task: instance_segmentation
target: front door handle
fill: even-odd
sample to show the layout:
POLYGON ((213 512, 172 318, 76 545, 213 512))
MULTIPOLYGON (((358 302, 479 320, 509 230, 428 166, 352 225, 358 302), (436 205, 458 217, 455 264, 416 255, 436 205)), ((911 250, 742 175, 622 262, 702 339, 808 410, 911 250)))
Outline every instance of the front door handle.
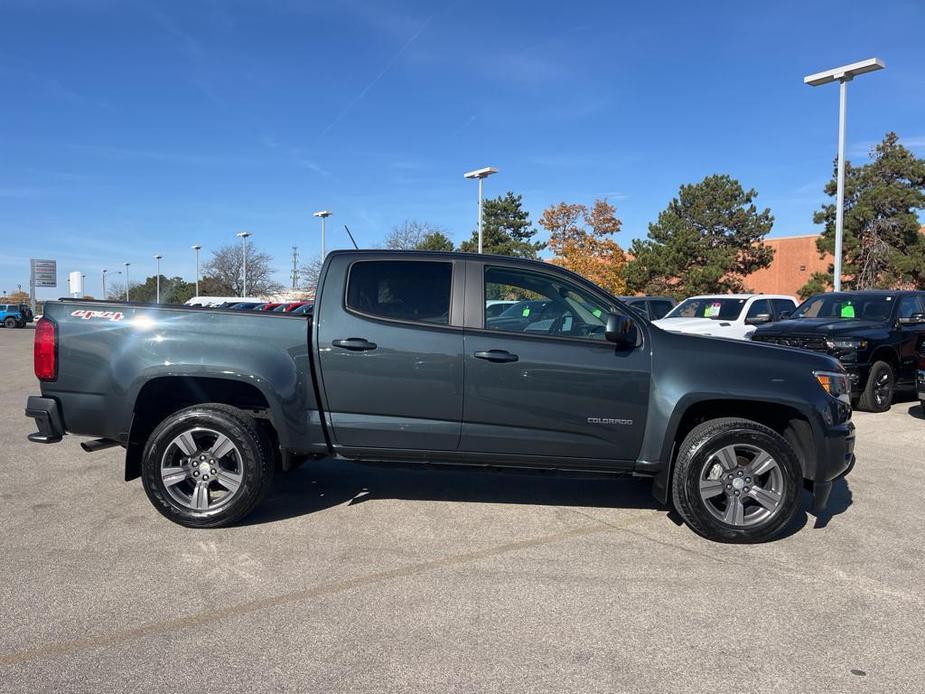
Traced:
POLYGON ((377 349, 377 344, 369 341, 363 338, 347 338, 345 339, 336 339, 332 341, 333 346, 353 351, 369 351, 377 349))
POLYGON ((502 350, 493 349, 491 350, 474 352, 475 358, 498 363, 515 362, 519 359, 518 355, 502 350))

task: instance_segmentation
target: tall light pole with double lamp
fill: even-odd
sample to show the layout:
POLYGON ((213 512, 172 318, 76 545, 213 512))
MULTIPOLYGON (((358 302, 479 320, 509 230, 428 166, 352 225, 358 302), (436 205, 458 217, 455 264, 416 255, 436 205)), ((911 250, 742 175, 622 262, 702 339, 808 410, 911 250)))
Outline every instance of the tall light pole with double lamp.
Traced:
POLYGON ((125 261, 124 265, 125 269, 125 279, 126 283, 125 290, 125 299, 127 303, 130 300, 129 289, 129 269, 130 263, 125 261))
POLYGON ((243 266, 242 298, 246 297, 247 281, 247 238, 253 235, 249 232, 243 231, 236 234, 236 236, 242 238, 243 266))
POLYGON ((160 278, 161 274, 160 269, 160 262, 163 257, 161 254, 158 254, 153 257, 156 261, 156 303, 160 303, 160 278))
POLYGON ((327 210, 323 210, 313 213, 313 216, 321 218, 321 258, 324 259, 326 255, 326 238, 325 240, 326 233, 325 222, 326 218, 332 215, 332 212, 327 210))
POLYGON ((483 180, 493 174, 497 173, 497 169, 489 166, 484 168, 468 172, 464 174, 464 178, 478 180, 478 252, 480 255, 483 251, 483 180))
POLYGON ((803 77, 805 84, 815 87, 838 81, 840 86, 839 93, 839 106, 837 172, 836 217, 833 288, 836 292, 841 290, 844 199, 845 157, 847 83, 856 76, 885 68, 885 64, 881 59, 872 58, 803 77))
POLYGON ((200 244, 192 245, 192 249, 195 251, 196 263, 196 268, 195 291, 197 298, 199 295, 199 284, 200 274, 199 253, 202 247, 200 244))

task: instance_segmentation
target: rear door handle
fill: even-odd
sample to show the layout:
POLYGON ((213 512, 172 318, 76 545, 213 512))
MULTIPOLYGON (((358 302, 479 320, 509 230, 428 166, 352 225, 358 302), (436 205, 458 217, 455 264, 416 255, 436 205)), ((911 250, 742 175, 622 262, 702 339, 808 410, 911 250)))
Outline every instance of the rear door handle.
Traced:
POLYGON ((369 351, 377 349, 377 344, 369 341, 363 338, 347 338, 345 339, 336 339, 332 341, 333 346, 353 351, 369 351))
POLYGON ((493 350, 482 351, 478 351, 473 354, 475 358, 497 363, 514 362, 518 361, 519 357, 517 355, 504 350, 491 349, 493 350))

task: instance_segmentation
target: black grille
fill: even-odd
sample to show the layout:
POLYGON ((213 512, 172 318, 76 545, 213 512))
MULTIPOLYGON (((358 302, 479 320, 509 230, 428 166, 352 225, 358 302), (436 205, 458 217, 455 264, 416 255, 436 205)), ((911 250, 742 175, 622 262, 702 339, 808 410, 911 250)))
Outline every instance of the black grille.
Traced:
POLYGON ((829 349, 824 337, 812 335, 753 335, 752 340, 815 351, 827 352, 829 349))

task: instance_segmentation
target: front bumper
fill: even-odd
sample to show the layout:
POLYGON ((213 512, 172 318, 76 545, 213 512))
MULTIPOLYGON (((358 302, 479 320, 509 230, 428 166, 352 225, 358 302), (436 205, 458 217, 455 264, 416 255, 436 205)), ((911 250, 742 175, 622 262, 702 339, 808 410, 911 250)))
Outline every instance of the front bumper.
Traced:
POLYGON ((38 431, 28 435, 28 440, 39 443, 55 443, 60 441, 65 433, 60 411, 57 401, 53 399, 39 396, 29 396, 25 412, 25 416, 35 419, 38 431))
POLYGON ((866 385, 870 369, 870 364, 854 364, 850 363, 846 364, 843 361, 842 364, 847 372, 851 389, 852 395, 860 395, 863 391, 866 385))

